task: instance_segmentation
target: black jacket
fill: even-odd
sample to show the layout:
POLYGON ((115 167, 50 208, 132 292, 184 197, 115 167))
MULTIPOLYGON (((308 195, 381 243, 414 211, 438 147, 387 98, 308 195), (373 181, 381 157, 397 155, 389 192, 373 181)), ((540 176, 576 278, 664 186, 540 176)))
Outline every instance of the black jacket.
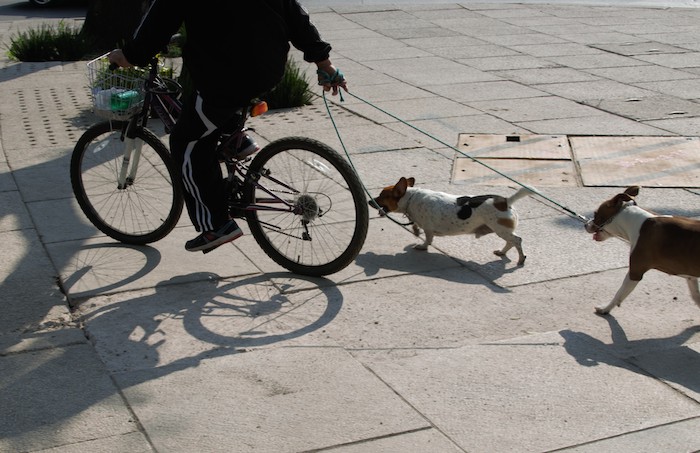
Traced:
POLYGON ((183 62, 190 72, 196 88, 202 95, 241 105, 275 86, 282 77, 290 48, 290 43, 303 52, 304 59, 309 62, 323 61, 329 57, 331 45, 321 39, 318 31, 301 5, 295 0, 154 0, 131 40, 123 46, 123 52, 130 63, 140 66, 146 65, 153 56, 166 47, 172 35, 178 32, 180 25, 184 23, 186 31, 186 41, 183 51, 183 62))

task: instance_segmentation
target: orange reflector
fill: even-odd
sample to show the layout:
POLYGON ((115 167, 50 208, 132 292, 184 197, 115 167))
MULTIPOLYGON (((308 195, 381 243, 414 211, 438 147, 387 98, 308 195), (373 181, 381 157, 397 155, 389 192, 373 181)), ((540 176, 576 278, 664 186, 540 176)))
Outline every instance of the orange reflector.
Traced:
POLYGON ((268 106, 266 102, 265 101, 261 101, 256 104, 252 106, 250 113, 250 117, 255 117, 263 114, 268 111, 268 106))

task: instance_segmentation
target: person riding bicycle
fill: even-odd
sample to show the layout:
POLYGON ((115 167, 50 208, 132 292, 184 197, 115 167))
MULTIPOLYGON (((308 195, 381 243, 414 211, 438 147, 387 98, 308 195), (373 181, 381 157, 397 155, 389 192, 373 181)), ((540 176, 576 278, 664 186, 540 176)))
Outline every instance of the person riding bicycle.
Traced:
POLYGON ((187 251, 208 251, 224 243, 235 240, 244 233, 229 215, 221 168, 215 149, 221 132, 250 101, 270 90, 282 79, 291 45, 303 52, 304 61, 316 63, 319 82, 324 90, 336 95, 340 89, 348 90, 343 74, 330 61, 331 45, 323 40, 305 9, 295 0, 188 1, 184 0, 153 0, 132 38, 119 49, 114 49, 108 56, 110 62, 122 67, 146 66, 184 24, 186 37, 182 53, 183 63, 190 75, 194 86, 194 94, 186 97, 183 109, 170 136, 170 149, 183 183, 188 214, 199 235, 184 244, 187 251))

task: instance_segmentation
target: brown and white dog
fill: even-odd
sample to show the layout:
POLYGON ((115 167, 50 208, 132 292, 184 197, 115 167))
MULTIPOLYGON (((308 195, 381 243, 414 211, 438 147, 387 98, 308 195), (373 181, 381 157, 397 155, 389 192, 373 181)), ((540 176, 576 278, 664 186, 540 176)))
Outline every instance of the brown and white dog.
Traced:
POLYGON ((635 198, 640 190, 640 186, 633 186, 609 200, 603 202, 594 214, 594 218, 585 224, 586 231, 593 234, 595 241, 603 241, 611 237, 618 237, 629 242, 631 247, 628 272, 621 286, 609 304, 596 307, 596 313, 607 314, 630 294, 648 270, 655 269, 671 275, 677 275, 685 278, 692 297, 700 308, 700 292, 698 286, 698 277, 700 277, 700 221, 684 217, 659 215, 643 209, 636 204, 635 198))
POLYGON ((422 227, 425 234, 424 242, 413 247, 419 250, 427 250, 434 237, 465 234, 475 234, 477 238, 493 232, 505 240, 506 244, 503 249, 494 251, 497 256, 504 256, 514 246, 519 254, 518 265, 523 265, 526 258, 521 247, 522 239, 514 233, 519 218, 512 206, 515 201, 533 192, 525 187, 508 198, 497 195, 458 196, 436 191, 413 187, 416 179, 402 177, 396 184, 383 189, 379 196, 369 201, 370 206, 380 209, 380 215, 390 212, 403 213, 411 221, 414 234, 418 236, 422 227))

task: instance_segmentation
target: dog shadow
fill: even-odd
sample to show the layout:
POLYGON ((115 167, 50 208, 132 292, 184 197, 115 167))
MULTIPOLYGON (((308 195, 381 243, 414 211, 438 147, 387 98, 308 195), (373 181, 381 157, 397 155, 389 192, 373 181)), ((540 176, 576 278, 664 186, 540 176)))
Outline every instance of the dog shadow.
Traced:
POLYGON ((629 340, 623 329, 613 316, 605 316, 610 326, 612 342, 607 344, 585 333, 565 329, 559 333, 565 339, 564 348, 579 364, 587 367, 605 364, 621 368, 667 382, 671 385, 675 384, 700 395, 700 353, 683 344, 700 332, 700 326, 691 326, 670 337, 629 340))
POLYGON ((506 257, 496 258, 493 262, 482 264, 453 257, 436 248, 439 253, 428 251, 415 250, 411 244, 403 248, 403 252, 394 254, 380 254, 373 252, 361 253, 356 259, 355 264, 364 269, 365 275, 369 277, 378 275, 382 271, 410 274, 419 274, 436 278, 455 283, 481 285, 487 284, 495 293, 510 293, 508 289, 499 286, 492 281, 499 277, 520 268, 518 267, 506 267, 511 260, 506 257))

